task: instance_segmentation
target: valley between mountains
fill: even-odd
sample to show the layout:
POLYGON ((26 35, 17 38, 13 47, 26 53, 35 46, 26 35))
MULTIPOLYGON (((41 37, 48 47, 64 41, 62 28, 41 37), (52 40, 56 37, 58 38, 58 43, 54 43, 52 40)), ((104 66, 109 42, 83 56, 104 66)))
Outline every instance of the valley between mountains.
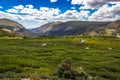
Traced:
POLYGON ((27 29, 22 25, 14 21, 7 19, 0 19, 0 30, 4 31, 2 32, 7 31, 15 35, 27 37, 31 37, 35 38, 33 37, 46 36, 65 36, 69 35, 67 36, 74 35, 72 36, 76 35, 91 36, 109 36, 120 37, 120 20, 118 20, 111 22, 102 22, 86 21, 74 21, 62 22, 58 21, 60 22, 54 22, 45 24, 37 28, 31 29, 29 30, 27 29))
POLYGON ((60 22, 56 22, 48 23, 39 27, 32 29, 26 29, 24 26, 17 22, 9 19, 0 19, 0 80, 120 80, 120 20, 118 20, 110 22, 105 22, 83 21, 76 21, 60 22))

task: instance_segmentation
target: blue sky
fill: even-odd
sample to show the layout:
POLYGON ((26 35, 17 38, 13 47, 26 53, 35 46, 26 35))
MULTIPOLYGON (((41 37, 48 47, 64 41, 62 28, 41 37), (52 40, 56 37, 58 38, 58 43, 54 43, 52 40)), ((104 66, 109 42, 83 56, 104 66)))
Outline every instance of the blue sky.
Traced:
POLYGON ((70 21, 74 20, 79 21, 77 20, 90 21, 113 21, 119 19, 120 19, 120 0, 0 0, 0 18, 6 18, 14 20, 20 23, 26 27, 27 28, 33 28, 38 27, 46 23, 60 21, 70 21))

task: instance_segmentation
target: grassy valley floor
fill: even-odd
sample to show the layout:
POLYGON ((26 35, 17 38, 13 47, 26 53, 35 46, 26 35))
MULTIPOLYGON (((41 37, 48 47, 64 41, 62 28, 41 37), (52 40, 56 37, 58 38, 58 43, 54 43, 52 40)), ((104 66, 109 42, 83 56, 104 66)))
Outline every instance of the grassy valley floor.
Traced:
POLYGON ((76 68, 82 66, 87 73, 98 80, 120 80, 120 39, 116 38, 100 37, 41 37, 37 39, 32 39, 28 38, 24 39, 14 38, 11 39, 7 38, 0 38, 0 78, 1 78, 9 80, 15 79, 13 80, 19 80, 21 76, 28 75, 33 78, 36 79, 40 76, 48 76, 55 77, 55 75, 58 69, 59 64, 64 60, 68 58, 71 58, 75 67, 76 68), (6 78, 11 78, 9 79, 6 78))

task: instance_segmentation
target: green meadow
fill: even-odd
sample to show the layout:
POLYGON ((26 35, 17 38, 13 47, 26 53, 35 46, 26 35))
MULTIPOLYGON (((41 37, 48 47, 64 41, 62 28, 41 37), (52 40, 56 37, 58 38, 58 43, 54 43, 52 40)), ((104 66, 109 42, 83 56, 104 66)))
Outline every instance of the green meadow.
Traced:
POLYGON ((27 75, 31 77, 36 80, 41 76, 57 77, 56 74, 57 71, 59 66, 62 62, 64 60, 69 58, 72 59, 74 67, 74 68, 83 67, 87 74, 91 75, 96 80, 120 80, 120 40, 119 38, 105 37, 77 37, 71 36, 73 37, 42 37, 34 39, 30 38, 24 38, 26 39, 18 38, 0 38, 0 79, 5 80, 19 80, 22 76, 26 76, 27 75))

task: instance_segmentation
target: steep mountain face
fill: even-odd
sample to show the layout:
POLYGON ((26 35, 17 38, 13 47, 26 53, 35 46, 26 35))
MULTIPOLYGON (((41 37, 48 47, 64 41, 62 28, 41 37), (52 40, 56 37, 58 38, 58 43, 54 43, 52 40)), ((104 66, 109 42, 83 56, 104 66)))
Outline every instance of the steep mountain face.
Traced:
POLYGON ((6 19, 0 19, 0 30, 2 31, 6 30, 13 34, 20 36, 29 37, 37 37, 38 35, 29 30, 28 30, 22 25, 12 20, 6 19))
POLYGON ((33 29, 33 31, 41 35, 50 36, 58 36, 71 35, 75 35, 86 34, 94 30, 96 30, 105 26, 111 23, 109 22, 96 22, 82 21, 69 21, 67 22, 59 22, 49 23, 42 26, 38 28, 33 29))
POLYGON ((45 35, 49 32, 53 30, 55 26, 56 27, 58 25, 64 23, 62 22, 54 22, 52 23, 48 23, 37 28, 32 29, 32 31, 40 35, 45 35))

